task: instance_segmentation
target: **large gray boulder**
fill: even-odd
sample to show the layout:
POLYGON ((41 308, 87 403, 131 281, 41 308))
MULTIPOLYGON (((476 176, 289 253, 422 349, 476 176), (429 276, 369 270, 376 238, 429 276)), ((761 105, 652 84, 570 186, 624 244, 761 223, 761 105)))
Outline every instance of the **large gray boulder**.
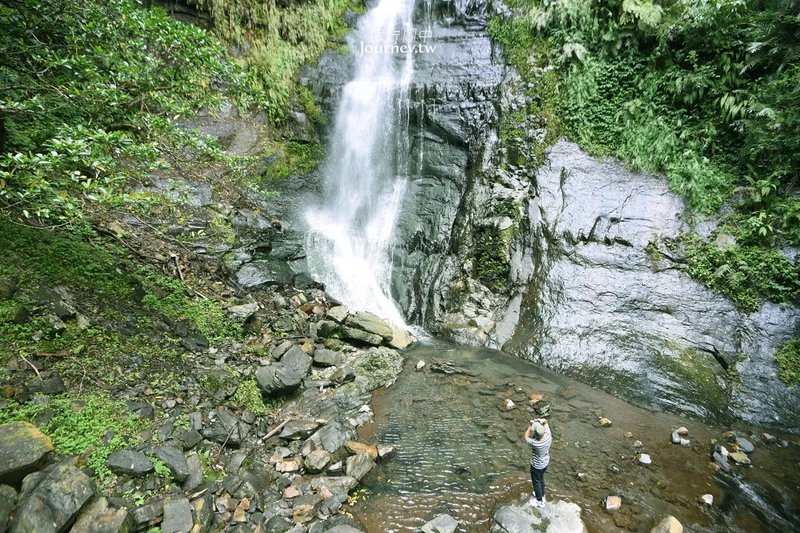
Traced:
POLYGON ((32 474, 38 478, 20 498, 15 518, 10 531, 14 533, 27 533, 31 532, 44 533, 59 533, 68 530, 82 509, 94 494, 95 488, 91 479, 71 462, 62 462, 51 467, 40 475, 32 474))
POLYGON ((52 441, 35 426, 27 422, 19 421, 0 425, 0 483, 17 484, 28 474, 39 468, 53 449, 52 441))
POLYGON ((11 487, 7 485, 0 485, 0 531, 7 531, 9 523, 17 498, 17 492, 11 487))

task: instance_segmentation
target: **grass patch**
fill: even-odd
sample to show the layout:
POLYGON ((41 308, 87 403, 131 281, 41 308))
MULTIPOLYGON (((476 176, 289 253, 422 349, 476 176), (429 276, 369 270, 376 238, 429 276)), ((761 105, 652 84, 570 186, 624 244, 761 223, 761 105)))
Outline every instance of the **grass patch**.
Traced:
POLYGON ((241 409, 246 409, 258 416, 262 416, 267 414, 271 411, 265 405, 259 388, 255 379, 251 378, 243 381, 239 384, 235 393, 231 399, 232 404, 241 409))

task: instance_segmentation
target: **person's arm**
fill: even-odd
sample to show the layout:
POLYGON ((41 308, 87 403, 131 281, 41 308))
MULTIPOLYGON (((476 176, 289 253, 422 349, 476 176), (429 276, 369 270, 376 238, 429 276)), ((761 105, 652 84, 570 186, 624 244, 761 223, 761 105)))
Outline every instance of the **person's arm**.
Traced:
POLYGON ((532 428, 532 424, 527 427, 527 428, 524 435, 524 438, 527 443, 530 438, 530 436, 532 428))

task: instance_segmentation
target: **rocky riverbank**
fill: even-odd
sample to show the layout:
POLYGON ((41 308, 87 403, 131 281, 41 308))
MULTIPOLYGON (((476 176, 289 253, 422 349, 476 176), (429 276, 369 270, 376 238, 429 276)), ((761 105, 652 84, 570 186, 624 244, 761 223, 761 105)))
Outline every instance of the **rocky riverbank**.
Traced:
MULTIPOLYGON (((406 347, 411 338, 368 313, 349 313, 345 307, 328 302, 323 291, 290 289, 272 292, 268 303, 254 296, 252 303, 230 306, 227 311, 245 324, 260 320, 286 325, 272 342, 248 350, 240 343, 194 351, 187 372, 174 394, 158 395, 144 385, 119 392, 130 415, 141 420, 142 431, 127 441, 117 443, 104 462, 111 474, 98 482, 98 472, 86 467, 86 457, 57 453, 50 438, 29 422, 11 422, 0 427, 0 478, 4 495, 0 529, 14 531, 130 531, 159 527, 162 531, 177 532, 220 530, 243 531, 353 531, 346 516, 339 513, 359 481, 379 461, 391 459, 392 447, 364 445, 355 441, 355 429, 371 418, 370 390, 393 383, 403 361, 396 347, 406 347), (236 408, 228 402, 242 393, 277 399, 282 406, 269 413, 252 411, 258 400, 236 408), (254 376, 257 389, 249 390, 254 376)), ((47 421, 55 415, 47 406, 79 384, 64 381, 39 360, 30 360, 38 375, 25 365, 12 372, 11 383, 26 383, 22 393, 42 407, 35 420, 51 434, 65 429, 47 421)), ((75 410, 80 410, 80 391, 73 401, 75 410)))

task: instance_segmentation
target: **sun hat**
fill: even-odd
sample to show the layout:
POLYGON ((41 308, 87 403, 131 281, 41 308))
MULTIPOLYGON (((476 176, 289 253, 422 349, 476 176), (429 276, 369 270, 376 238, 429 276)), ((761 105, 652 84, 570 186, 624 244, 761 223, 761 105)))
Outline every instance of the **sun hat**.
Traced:
POLYGON ((535 422, 533 425, 533 433, 536 439, 539 439, 543 437, 545 433, 545 429, 543 425, 539 422, 535 422))

